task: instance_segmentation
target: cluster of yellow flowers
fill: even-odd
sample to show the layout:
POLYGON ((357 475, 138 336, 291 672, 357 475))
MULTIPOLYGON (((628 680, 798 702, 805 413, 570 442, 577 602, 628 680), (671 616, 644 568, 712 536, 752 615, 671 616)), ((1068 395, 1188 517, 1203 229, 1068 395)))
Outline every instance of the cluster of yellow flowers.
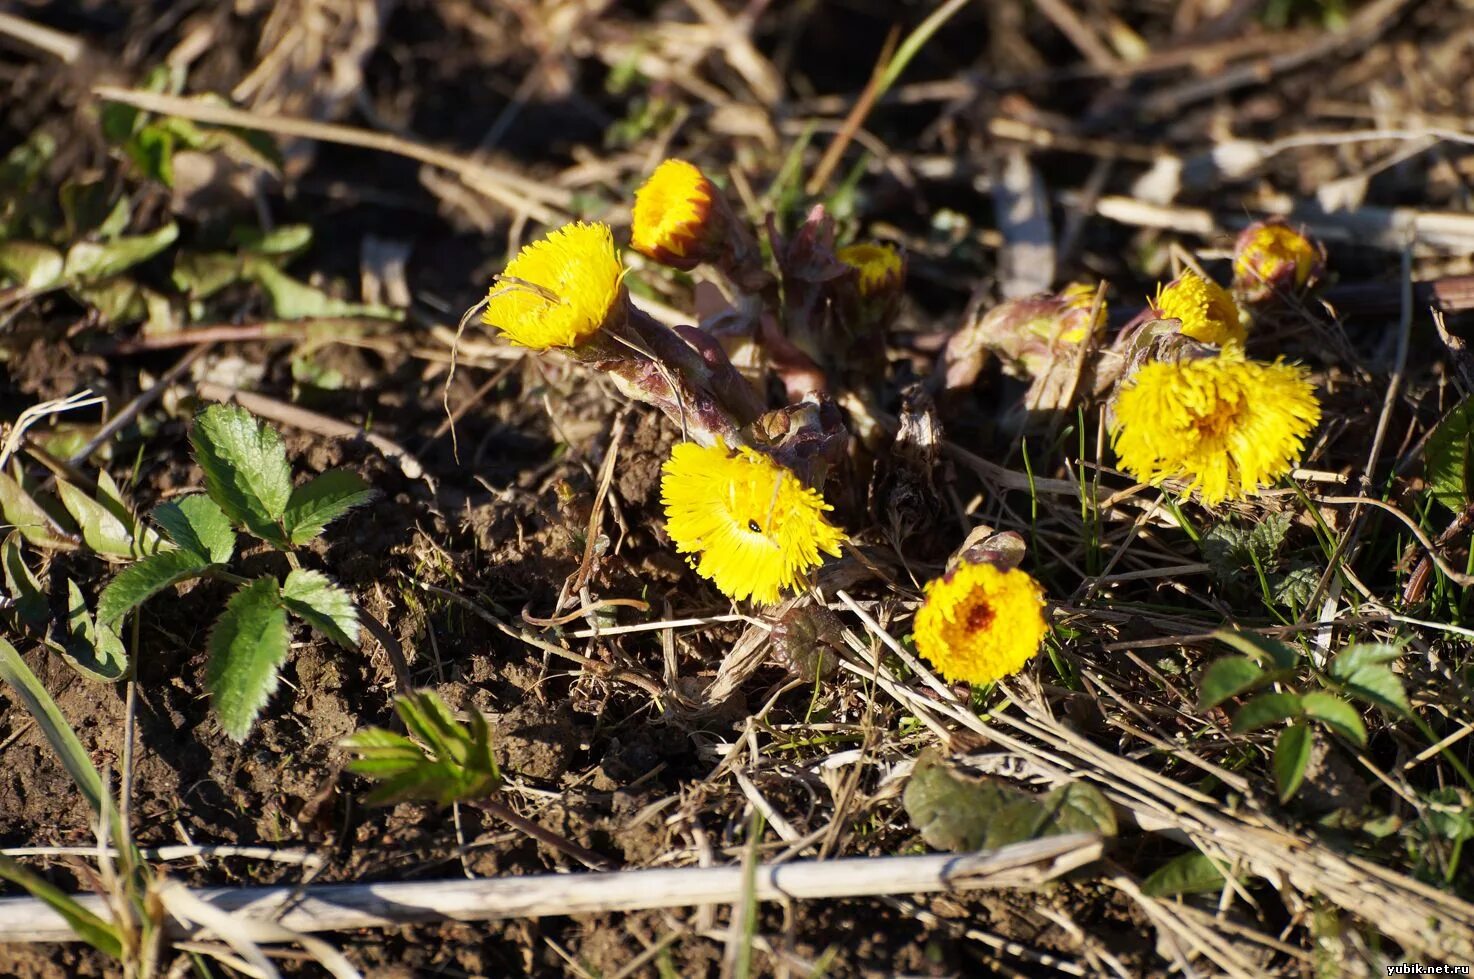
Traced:
MULTIPOLYGON (((1250 319, 1227 289, 1192 271, 1160 288, 1151 306, 1158 320, 1176 321, 1178 334, 1203 345, 1186 355, 1142 364, 1120 386, 1112 407, 1111 438, 1122 468, 1149 484, 1173 482, 1211 504, 1252 495, 1293 468, 1319 418, 1319 406, 1306 371, 1297 365, 1251 361, 1243 351, 1250 319)), ((661 493, 669 536, 694 569, 732 599, 771 603, 798 586, 846 541, 821 493, 765 451, 709 434, 707 444, 678 444, 662 468, 661 493)), ((633 313, 611 229, 607 224, 574 222, 523 248, 500 275, 485 301, 483 318, 512 342, 537 351, 559 348, 615 356, 603 336, 618 336, 633 313)), ((928 584, 913 630, 917 648, 948 680, 987 684, 1017 672, 1036 654, 1048 630, 1041 586, 1022 570, 966 561, 928 584)), ((683 270, 728 260, 743 249, 735 219, 712 184, 696 166, 668 159, 635 194, 631 248, 653 260, 683 270)), ((1302 288, 1318 273, 1320 254, 1310 242, 1281 225, 1270 225, 1240 238, 1234 290, 1251 303, 1271 289, 1302 288)), ((852 269, 851 293, 881 310, 900 296, 904 259, 890 246, 863 243, 836 250, 832 257, 852 269)), ((1049 343, 1077 344, 1104 327, 1104 306, 1091 286, 1078 286, 1050 298, 1046 304, 1061 324, 1049 343)))
MULTIPOLYGON (((1179 320, 1179 334, 1219 349, 1215 352, 1143 364, 1122 385, 1113 404, 1112 443, 1123 470, 1151 485, 1176 482, 1184 494, 1196 491, 1207 505, 1248 498, 1291 471, 1299 462, 1307 439, 1320 420, 1319 403, 1305 368, 1278 360, 1271 363, 1249 359, 1244 352, 1249 318, 1227 289, 1190 270, 1159 290, 1152 309, 1161 320, 1179 320)), ((1306 238, 1283 224, 1265 223, 1241 239, 1235 261, 1236 284, 1282 283, 1302 288, 1312 277, 1320 253, 1306 238)))

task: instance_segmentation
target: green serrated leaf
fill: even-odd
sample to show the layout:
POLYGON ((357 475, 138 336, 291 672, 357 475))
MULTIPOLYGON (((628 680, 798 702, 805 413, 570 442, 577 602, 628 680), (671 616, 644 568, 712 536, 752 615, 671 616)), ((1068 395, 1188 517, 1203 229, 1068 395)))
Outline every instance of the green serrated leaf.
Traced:
POLYGON ((116 927, 96 915, 80 904, 71 896, 7 856, 0 855, 0 878, 22 887, 34 897, 48 906, 63 918, 78 938, 104 954, 120 960, 123 956, 123 946, 120 934, 116 927))
POLYGON ((1356 708, 1346 701, 1332 694, 1320 690, 1302 695, 1301 703, 1305 716, 1317 721, 1361 747, 1365 747, 1367 736, 1366 727, 1356 708))
POLYGON ((85 677, 100 682, 118 682, 127 676, 129 666, 125 647, 116 631, 109 627, 97 625, 86 604, 84 596, 75 582, 67 580, 68 610, 64 643, 48 638, 46 643, 71 666, 85 677))
POLYGON ((1212 569, 1214 577, 1221 581, 1233 579, 1242 568, 1250 564, 1248 546, 1249 532, 1228 522, 1220 522, 1203 534, 1199 546, 1205 561, 1212 569))
POLYGON ((1345 693, 1373 706, 1379 707, 1401 717, 1411 716, 1412 709, 1401 678, 1388 667, 1379 665, 1365 665, 1354 672, 1340 684, 1345 693))
POLYGON ((95 815, 102 813, 103 790, 101 777, 70 725, 66 721, 59 708, 11 644, 0 637, 0 679, 8 683, 36 721, 55 753, 81 792, 95 815))
POLYGON ((12 531, 0 546, 0 565, 2 565, 7 592, 21 621, 33 626, 44 626, 50 619, 49 604, 39 581, 25 563, 20 544, 21 536, 18 531, 12 531))
POLYGON ((1300 696, 1296 694, 1271 692, 1259 695, 1242 706, 1233 718, 1231 727, 1234 732, 1245 733, 1266 727, 1287 719, 1297 719, 1303 715, 1303 709, 1300 696))
POLYGON ((236 537, 229 517, 207 495, 195 494, 157 506, 152 514, 153 518, 180 549, 189 551, 208 563, 223 564, 229 561, 234 552, 236 537))
POLYGON ((1273 563, 1293 521, 1292 515, 1287 512, 1272 512, 1265 515, 1253 525, 1248 535, 1247 546, 1251 556, 1258 561, 1261 566, 1268 566, 1273 563))
POLYGON ((276 316, 285 320, 338 317, 362 317, 397 320, 402 317, 400 313, 388 307, 376 305, 355 303, 339 299, 293 278, 265 259, 248 259, 245 266, 246 275, 253 278, 269 296, 276 316))
POLYGON ((74 541, 65 536, 64 531, 50 513, 35 500, 16 479, 0 470, 0 510, 6 523, 14 527, 30 542, 44 548, 63 550, 73 550, 77 546, 74 541))
POLYGON ((1295 567, 1274 579, 1272 597, 1277 604, 1290 609, 1300 609, 1305 607, 1312 597, 1321 577, 1321 570, 1312 566, 1295 567))
POLYGON ((170 222, 148 234, 120 237, 105 243, 83 241, 74 243, 68 251, 64 262, 64 275, 67 280, 77 282, 94 282, 110 278, 154 257, 177 240, 179 231, 177 224, 170 222))
POLYGON ((279 666, 285 660, 289 647, 287 621, 277 582, 271 577, 261 577, 245 585, 228 601, 209 638, 206 687, 212 695, 213 707, 226 733, 238 742, 244 740, 261 709, 277 687, 279 666))
POLYGON ((1253 633, 1246 633, 1227 630, 1218 630, 1213 633, 1214 638, 1228 645, 1259 663, 1276 670, 1292 670, 1300 663, 1300 653, 1292 647, 1273 639, 1253 633))
POLYGON ((260 422, 246 410, 234 405, 216 404, 206 408, 197 416, 191 439, 197 460, 204 471, 207 491, 216 504, 234 521, 262 539, 281 547, 288 543, 280 524, 292 491, 290 469, 281 437, 274 429, 260 422))
POLYGON ((1192 894, 1219 893, 1227 881, 1214 862, 1198 851, 1192 851, 1172 859, 1147 877, 1141 886, 1142 893, 1152 897, 1166 898, 1192 894))
POLYGON ((329 523, 368 501, 372 495, 372 490, 362 478, 349 470, 337 469, 325 472, 294 489, 287 505, 283 521, 290 539, 294 545, 303 545, 317 537, 329 523))
POLYGON ((1280 803, 1286 803, 1299 791, 1312 753, 1313 737, 1310 726, 1302 721, 1284 729, 1277 738, 1273 758, 1273 769, 1280 803))
POLYGON ((100 555, 127 558, 142 557, 142 552, 129 528, 115 514, 71 483, 58 479, 57 488, 63 504, 79 526, 85 544, 100 555))
POLYGON ((1341 650, 1331 662, 1328 670, 1330 677, 1339 682, 1346 682, 1359 670, 1367 666, 1383 666, 1399 658, 1402 654, 1401 648, 1390 644, 1374 643, 1359 643, 1348 646, 1341 650))
POLYGON ((1430 492, 1436 500, 1455 513, 1471 502, 1471 448, 1474 443, 1474 399, 1466 399, 1446 414, 1428 438, 1425 449, 1425 478, 1430 492))
POLYGON ((159 592, 175 584, 201 575, 210 564, 198 554, 183 548, 147 556, 124 569, 107 584, 99 598, 97 618, 103 625, 114 625, 128 613, 159 592))
POLYGON ((64 259, 60 252, 49 246, 35 242, 13 240, 0 242, 0 278, 8 279, 28 292, 35 293, 50 289, 63 281, 64 259))
POLYGON ((1199 710, 1205 711, 1217 706, 1230 698, 1257 688, 1271 681, 1272 677, 1252 659, 1246 656, 1231 656, 1215 660, 1205 671, 1201 680, 1199 710))
POLYGON ((329 639, 349 649, 357 649, 359 630, 358 610, 351 596, 320 572, 295 568, 288 575, 282 587, 282 600, 286 608, 329 639))

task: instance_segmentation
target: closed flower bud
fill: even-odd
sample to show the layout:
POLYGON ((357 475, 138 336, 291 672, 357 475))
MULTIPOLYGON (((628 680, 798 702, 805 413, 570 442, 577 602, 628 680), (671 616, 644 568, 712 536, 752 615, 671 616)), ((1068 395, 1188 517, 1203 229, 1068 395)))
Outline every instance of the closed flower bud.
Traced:
POLYGON ((1246 303, 1259 303, 1275 295, 1296 295, 1315 286, 1324 272, 1325 252, 1321 244, 1277 219, 1255 222, 1238 235, 1235 246, 1233 291, 1246 303))
POLYGON ((1246 340, 1247 332, 1240 310, 1229 292, 1212 280, 1189 270, 1159 289, 1151 305, 1158 318, 1179 320, 1181 334, 1194 340, 1223 347, 1233 344, 1241 345, 1246 340))
POLYGON ((1007 300, 994 307, 953 336, 949 342, 945 353, 947 389, 952 390, 971 385, 981 368, 985 350, 998 355, 1005 373, 1027 380, 1044 375, 1059 357, 1073 356, 1076 348, 1085 342, 1099 339, 1105 328, 1107 311, 1105 301, 1096 302, 1096 286, 1073 283, 1058 294, 1041 294, 1007 300))
POLYGON ((721 206, 718 192, 699 168, 685 161, 670 158, 661 163, 635 194, 631 243, 632 249, 661 264, 688 272, 703 263, 715 261, 723 247, 726 228, 725 209, 721 206))

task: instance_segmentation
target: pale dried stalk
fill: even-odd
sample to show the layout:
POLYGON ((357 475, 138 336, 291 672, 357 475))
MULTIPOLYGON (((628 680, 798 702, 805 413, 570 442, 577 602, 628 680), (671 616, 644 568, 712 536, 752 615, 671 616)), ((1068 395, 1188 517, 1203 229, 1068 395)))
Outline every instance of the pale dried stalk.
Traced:
MULTIPOLYGON (((761 865, 750 882, 740 866, 542 875, 495 879, 192 890, 192 897, 240 920, 273 921, 277 927, 300 933, 402 925, 406 923, 446 919, 469 921, 612 912, 740 902, 750 885, 759 900, 776 901, 1034 887, 1099 859, 1104 845, 1096 834, 1069 834, 1011 845, 991 852, 793 862, 761 865)), ((0 942, 72 941, 77 939, 60 915, 42 902, 31 898, 0 899, 0 942)), ((84 894, 76 900, 94 913, 107 914, 100 898, 84 894)), ((189 933, 178 921, 165 925, 176 938, 189 933)))

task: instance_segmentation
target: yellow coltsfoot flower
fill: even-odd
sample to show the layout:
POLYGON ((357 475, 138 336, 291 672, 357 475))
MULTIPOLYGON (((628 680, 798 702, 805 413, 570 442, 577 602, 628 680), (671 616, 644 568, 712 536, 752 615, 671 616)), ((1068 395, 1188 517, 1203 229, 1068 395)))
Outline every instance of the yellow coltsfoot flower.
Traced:
POLYGON ((1181 323, 1181 334, 1196 340, 1221 346, 1244 343, 1246 331, 1237 305, 1229 292, 1212 280, 1188 270, 1164 287, 1160 287, 1151 305, 1158 316, 1164 319, 1178 319, 1181 323))
POLYGON ((1234 263, 1234 291, 1248 302, 1260 302, 1277 293, 1292 294, 1307 289, 1315 284, 1324 268, 1325 253, 1319 244, 1282 221, 1276 219, 1257 222, 1244 229, 1236 241, 1234 263))
POLYGON ((607 224, 574 222, 522 248, 490 289, 482 319, 513 342, 533 350, 576 347, 591 339, 606 325, 624 299, 622 284, 623 270, 613 244, 612 232, 607 224))
POLYGON ((913 630, 916 648, 947 681, 978 684, 991 683, 1020 671, 1037 652, 1047 630, 1042 587, 1029 575, 1020 569, 1001 570, 989 563, 965 563, 925 586, 925 602, 916 615, 913 630))
POLYGON ((688 443, 677 445, 662 468, 661 499, 667 514, 667 531, 679 552, 693 555, 691 562, 698 574, 709 579, 729 598, 771 603, 798 584, 800 577, 823 562, 822 553, 838 557, 845 534, 829 522, 824 513, 832 509, 818 491, 805 486, 793 473, 769 457, 749 448, 730 448, 720 439, 712 447, 688 443))
POLYGON ((880 243, 856 243, 837 250, 836 257, 843 263, 857 272, 857 288, 860 295, 866 299, 899 293, 904 275, 904 265, 901 255, 894 247, 880 243))
POLYGON ((669 159, 661 163, 635 194, 631 239, 631 248, 661 264, 687 271, 714 257, 714 252, 719 246, 724 223, 716 189, 698 167, 683 160, 669 159))
POLYGON ((1290 472, 1300 460, 1306 439, 1320 420, 1320 407, 1306 370, 1298 365, 1247 360, 1235 347, 1220 356, 1172 363, 1146 363, 1126 382, 1115 399, 1112 427, 1113 446, 1122 468, 1139 480, 1156 485, 1172 479, 1185 483, 1184 493, 1197 490, 1206 504, 1243 499, 1290 472))

